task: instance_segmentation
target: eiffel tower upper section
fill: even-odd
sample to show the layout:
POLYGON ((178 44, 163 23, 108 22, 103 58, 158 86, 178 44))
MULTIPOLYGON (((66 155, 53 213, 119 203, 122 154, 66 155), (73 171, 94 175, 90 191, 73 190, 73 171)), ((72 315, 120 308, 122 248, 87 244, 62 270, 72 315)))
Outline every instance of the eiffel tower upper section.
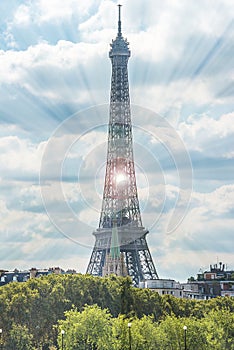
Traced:
POLYGON ((128 76, 128 71, 127 66, 130 55, 129 44, 123 37, 121 31, 120 6, 119 7, 118 33, 116 38, 111 44, 111 48, 109 55, 112 65, 111 91, 110 102, 110 112, 108 142, 108 148, 106 170, 105 182, 101 215, 100 219, 99 228, 109 227, 113 227, 113 220, 117 220, 117 226, 123 226, 127 224, 131 224, 131 226, 142 227, 137 190, 134 165, 132 141, 132 130, 130 104, 128 76))

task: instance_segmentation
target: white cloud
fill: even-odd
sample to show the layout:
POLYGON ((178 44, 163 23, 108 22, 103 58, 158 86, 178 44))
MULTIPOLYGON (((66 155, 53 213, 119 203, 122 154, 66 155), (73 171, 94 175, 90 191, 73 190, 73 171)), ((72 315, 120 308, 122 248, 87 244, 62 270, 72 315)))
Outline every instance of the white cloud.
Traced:
POLYGON ((65 0, 67 1, 59 0, 52 0, 48 1, 44 0, 39 0, 32 2, 28 2, 24 4, 20 4, 16 9, 12 15, 12 18, 10 22, 11 27, 21 25, 27 25, 32 24, 35 22, 41 24, 53 21, 59 22, 60 21, 70 20, 72 16, 76 16, 81 18, 88 15, 90 11, 95 3, 95 0, 78 1, 74 0, 65 0))
POLYGON ((16 136, 7 136, 0 138, 0 164, 1 174, 5 176, 12 177, 23 177, 28 175, 32 175, 37 176, 40 168, 40 163, 44 148, 44 144, 43 142, 38 145, 32 143, 28 140, 22 139, 16 136))
POLYGON ((30 14, 30 8, 24 4, 21 4, 17 9, 14 15, 14 23, 17 25, 27 25, 29 24, 31 19, 30 14))
POLYGON ((49 221, 47 216, 44 214, 32 212, 27 212, 23 210, 19 210, 7 209, 5 203, 4 209, 5 207, 4 217, 1 218, 0 228, 1 236, 1 240, 7 242, 22 242, 30 240, 35 237, 39 234, 47 235, 51 230, 48 225, 49 221))
POLYGON ((14 124, 7 124, 1 123, 0 133, 0 137, 5 136, 10 136, 8 135, 14 136, 18 136, 22 135, 26 136, 27 133, 19 126, 14 124))
POLYGON ((8 212, 8 208, 7 210, 6 203, 2 200, 0 200, 0 213, 1 221, 3 217, 4 219, 4 217, 8 212))
MULTIPOLYGON (((123 28, 125 22, 128 35, 134 55, 130 65, 130 74, 132 97, 132 102, 152 108, 159 112, 164 112, 168 107, 173 108, 189 103, 196 106, 225 103, 228 97, 217 96, 222 85, 219 71, 230 66, 227 62, 221 64, 229 45, 224 45, 224 49, 215 54, 213 60, 207 69, 213 74, 208 78, 203 75, 196 78, 193 75, 215 44, 213 36, 205 32, 205 38, 198 46, 197 52, 187 52, 183 50, 194 45, 188 45, 188 39, 199 31, 200 18, 206 16, 210 5, 206 3, 202 6, 185 2, 166 2, 162 7, 161 11, 155 13, 155 2, 150 1, 146 8, 140 1, 135 4, 131 2, 124 4, 123 28), (148 26, 139 30, 141 19, 133 15, 140 8, 148 19, 143 21, 145 26, 148 20, 148 26), (142 94, 142 80, 148 81, 148 85, 142 94), (196 12, 196 16, 188 16, 184 14, 196 12), (136 33, 130 31, 130 27, 135 28, 136 33), (136 29, 133 23, 138 23, 136 29), (183 26, 178 25, 183 22, 183 26)), ((47 43, 47 38, 42 36, 37 39, 38 44, 27 48, 23 51, 2 51, 0 57, 0 71, 2 82, 15 85, 15 96, 17 100, 17 85, 23 88, 27 93, 32 94, 38 98, 61 103, 92 104, 107 101, 108 97, 110 65, 108 61, 108 44, 116 33, 117 19, 117 11, 116 4, 111 1, 103 1, 96 8, 91 17, 89 13, 93 5, 92 1, 82 4, 72 1, 57 3, 55 7, 53 2, 40 1, 26 5, 22 4, 17 10, 26 16, 20 15, 27 23, 26 8, 36 8, 42 21, 47 19, 56 18, 64 17, 81 13, 87 13, 90 17, 79 25, 81 32, 80 42, 75 44, 68 40, 60 40, 54 45, 47 43)), ((225 23, 229 23, 231 8, 227 2, 219 2, 212 13, 214 24, 211 29, 216 25, 217 36, 222 35, 222 29, 225 23), (220 21, 218 18, 218 8, 222 14, 220 21)), ((230 72, 221 75, 226 82, 230 80, 230 72)), ((2 95, 5 100, 6 89, 3 85, 2 95)))
MULTIPOLYGON (((233 216, 234 198, 234 185, 224 185, 211 192, 205 193, 193 192, 190 207, 187 214, 182 222, 177 229, 171 234, 165 234, 167 225, 170 218, 170 212, 164 212, 158 221, 156 227, 151 228, 148 238, 148 242, 161 278, 162 277, 184 279, 190 275, 196 275, 200 267, 208 268, 211 263, 215 262, 218 255, 220 260, 232 266, 233 262, 232 249, 233 235, 232 228, 234 224, 233 216), (171 270, 172 262, 174 267, 172 272, 171 270)), ((152 212, 149 217, 146 214, 147 222, 153 221, 153 216, 152 212)), ((169 186, 174 194, 178 193, 178 188, 169 186)), ((143 212, 143 222, 146 216, 143 212)))
POLYGON ((234 126, 233 121, 234 117, 234 113, 229 113, 227 114, 221 115, 218 119, 214 119, 206 114, 202 115, 193 115, 188 118, 185 122, 181 122, 178 127, 179 133, 189 149, 198 151, 203 152, 207 155, 214 157, 220 157, 231 158, 233 154, 233 149, 232 142, 234 135, 234 126))
POLYGON ((207 214, 217 216, 222 216, 222 214, 228 213, 233 210, 234 204, 234 185, 226 185, 216 189, 216 190, 210 193, 194 193, 193 195, 193 199, 196 204, 196 206, 200 206, 204 207, 205 214, 207 214))
POLYGON ((175 115, 178 115, 178 108, 180 109, 182 105, 191 104, 199 106, 209 104, 213 101, 214 103, 215 99, 213 94, 210 89, 209 83, 201 80, 200 78, 194 79, 183 79, 176 81, 172 81, 165 85, 157 84, 156 82, 147 87, 147 89, 142 96, 142 87, 140 86, 134 87, 131 89, 132 93, 132 102, 138 105, 146 106, 151 109, 158 113, 164 113, 169 108, 174 110, 170 112, 170 117, 173 121, 176 118, 175 115))
POLYGON ((96 35, 98 31, 102 31, 106 29, 103 28, 109 28, 107 29, 113 28, 113 21, 116 17, 116 23, 117 21, 117 9, 114 4, 113 1, 107 0, 102 2, 101 2, 97 12, 79 25, 79 30, 85 34, 83 35, 89 35, 85 37, 88 38, 92 40, 96 35))
MULTIPOLYGON (((211 7, 209 1, 192 2, 184 1, 165 1, 163 2, 152 0, 147 1, 147 6, 141 0, 137 1, 123 1, 122 16, 122 31, 128 38, 134 51, 134 55, 146 61, 158 62, 171 57, 178 58, 183 54, 185 54, 184 49, 188 39, 196 37, 202 40, 202 36, 219 37, 232 19, 233 7, 228 1, 218 1, 211 7)), ((117 33, 117 13, 116 4, 111 1, 103 1, 99 7, 97 13, 78 26, 82 31, 82 37, 90 41, 102 40, 103 37, 107 39, 105 28, 112 28, 112 37, 117 33)))
POLYGON ((78 102, 83 104, 93 99, 92 103, 103 101, 103 95, 102 86, 103 88, 102 72, 104 68, 103 57, 106 53, 102 43, 98 44, 90 44, 80 43, 76 44, 66 41, 60 41, 54 46, 44 42, 31 47, 24 51, 0 51, 0 72, 2 79, 3 92, 2 93, 2 100, 7 93, 5 85, 13 84, 15 87, 15 98, 18 98, 17 86, 25 89, 24 94, 27 92, 39 98, 45 98, 51 101, 58 101, 61 103, 78 102))
POLYGON ((202 271, 210 270, 209 269, 210 264, 216 263, 218 258, 226 264, 231 268, 233 268, 233 254, 226 252, 219 253, 217 257, 217 252, 211 252, 201 247, 200 251, 194 250, 194 251, 184 248, 182 249, 175 247, 172 249, 165 250, 165 255, 163 256, 157 255, 156 251, 154 255, 154 259, 158 273, 160 278, 173 278, 182 282, 186 282, 188 277, 192 276, 197 277, 195 276, 202 271), (173 263, 173 269, 171 268, 173 263))
MULTIPOLYGON (((0 84, 1 118, 8 123, 1 128, 0 150, 1 190, 0 212, 1 220, 0 226, 5 254, 4 265, 16 267, 35 265, 47 267, 55 263, 68 267, 81 264, 85 270, 93 243, 92 229, 97 227, 101 202, 106 151, 104 157, 100 145, 106 141, 106 135, 93 131, 84 136, 79 144, 69 148, 75 139, 73 134, 61 136, 51 153, 53 157, 48 159, 48 178, 60 169, 54 167, 58 158, 65 160, 63 171, 70 182, 62 182, 62 196, 57 182, 52 180, 42 184, 47 191, 48 210, 53 209, 58 218, 74 239, 90 245, 88 251, 79 250, 79 258, 77 254, 77 247, 62 239, 43 212, 39 184, 28 181, 29 177, 37 178, 40 168, 40 161, 47 142, 42 142, 45 129, 48 134, 73 109, 108 101, 111 69, 108 57, 109 43, 117 31, 117 7, 115 1, 38 0, 34 1, 22 1, 17 8, 13 7, 2 21, 3 33, 0 38, 2 49, 11 44, 11 51, 0 50, 0 84), (83 231, 74 224, 79 220, 92 226, 83 231), (62 202, 67 202, 68 206, 61 217, 62 202), (74 221, 70 220, 68 210, 73 210, 74 221)), ((170 115, 188 149, 201 156, 198 160, 210 157, 216 162, 216 170, 209 169, 209 163, 205 164, 201 180, 192 196, 190 209, 184 221, 173 234, 165 236, 167 223, 179 193, 179 185, 174 173, 167 173, 167 168, 160 169, 153 156, 147 159, 147 170, 149 174, 139 171, 139 197, 142 202, 142 219, 149 228, 156 220, 157 224, 148 239, 159 271, 163 269, 165 277, 171 276, 171 263, 176 266, 175 274, 187 276, 191 267, 196 273, 199 266, 209 264, 218 251, 222 254, 221 259, 231 262, 230 250, 232 235, 233 185, 225 185, 225 174, 229 173, 219 159, 225 157, 227 161, 233 159, 233 113, 229 113, 232 109, 232 40, 230 23, 233 17, 234 6, 229 0, 218 0, 211 6, 210 1, 162 1, 123 0, 122 17, 123 34, 129 39, 132 56, 129 63, 131 101, 163 113, 170 110, 170 115), (219 170, 221 179, 215 182, 216 190, 210 191, 211 177, 219 170)), ((186 202, 188 193, 181 191, 181 205, 186 202)), ((93 115, 92 122, 100 124, 100 115, 93 115)), ((146 151, 157 152, 157 146, 151 144, 153 148, 146 151)), ((173 149, 172 139, 168 138, 166 142, 173 149)), ((163 165, 169 160, 161 154, 163 165)), ((147 123, 143 113, 141 117, 142 124, 147 123)), ((194 162, 196 178, 199 166, 194 162)), ((145 165, 137 158, 139 167, 145 165)), ((140 139, 141 146, 146 140, 140 139)))
MULTIPOLYGON (((234 205, 234 185, 224 185, 211 192, 205 193, 193 192, 191 198, 189 208, 182 222, 172 234, 165 234, 167 224, 170 219, 171 212, 173 208, 168 211, 164 211, 159 222, 160 231, 165 233, 162 235, 165 246, 171 248, 173 242, 177 242, 177 245, 183 247, 183 239, 188 240, 187 245, 190 240, 191 248, 197 250, 199 243, 200 245, 201 251, 204 244, 204 250, 209 248, 205 246, 210 239, 210 245, 211 251, 217 249, 217 240, 222 241, 225 237, 220 233, 225 232, 231 238, 231 233, 230 229, 233 225, 232 213, 234 205)), ((171 191, 171 195, 166 191, 170 206, 174 206, 174 198, 179 191, 179 188, 172 186, 168 186, 171 191)))

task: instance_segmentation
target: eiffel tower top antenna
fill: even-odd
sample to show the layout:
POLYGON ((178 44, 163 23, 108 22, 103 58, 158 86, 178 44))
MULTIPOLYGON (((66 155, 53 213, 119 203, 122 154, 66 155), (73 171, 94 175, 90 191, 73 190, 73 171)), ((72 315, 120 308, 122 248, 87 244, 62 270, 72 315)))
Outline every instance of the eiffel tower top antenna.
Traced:
POLYGON ((119 4, 118 6, 119 8, 119 12, 118 27, 118 36, 122 36, 121 29, 121 6, 123 6, 119 4))

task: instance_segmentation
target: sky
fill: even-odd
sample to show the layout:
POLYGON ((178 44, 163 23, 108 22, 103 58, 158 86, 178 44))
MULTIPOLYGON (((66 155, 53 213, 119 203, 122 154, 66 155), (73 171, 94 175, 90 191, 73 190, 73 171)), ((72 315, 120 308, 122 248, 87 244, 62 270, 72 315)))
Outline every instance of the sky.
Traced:
MULTIPOLYGON (((45 268, 59 266, 64 269, 73 268, 82 273, 86 271, 94 242, 93 232, 98 227, 104 181, 111 70, 111 63, 108 56, 111 42, 117 35, 118 2, 111 0, 1 0, 0 5, 0 269, 14 269, 45 268)), ((233 270, 234 184, 234 102, 234 71, 233 67, 234 47, 234 3, 229 0, 163 0, 122 0, 122 32, 130 44, 131 55, 128 67, 129 77, 137 184, 143 224, 149 229, 147 240, 159 277, 184 281, 220 261, 233 270)))

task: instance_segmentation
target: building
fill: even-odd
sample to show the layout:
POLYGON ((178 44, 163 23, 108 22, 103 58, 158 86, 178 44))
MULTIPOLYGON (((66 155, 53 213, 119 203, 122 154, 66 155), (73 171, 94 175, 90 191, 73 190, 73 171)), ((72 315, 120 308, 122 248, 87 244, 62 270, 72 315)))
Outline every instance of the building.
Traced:
POLYGON ((213 265, 209 265, 211 269, 197 275, 197 279, 193 278, 189 278, 186 283, 181 283, 171 279, 166 279, 148 280, 140 282, 139 287, 142 288, 148 288, 157 292, 161 295, 171 295, 180 298, 192 299, 201 300, 206 300, 220 296, 223 297, 227 296, 232 298, 234 295, 234 271, 226 269, 224 264, 221 263, 213 265))
POLYGON ((42 269, 32 268, 29 270, 19 271, 21 270, 15 269, 14 271, 0 270, 0 286, 2 286, 11 282, 25 282, 31 278, 37 278, 42 276, 46 276, 52 274, 74 274, 77 272, 74 270, 67 270, 66 272, 62 269, 58 267, 55 267, 47 269, 42 269))
POLYGON ((209 299, 220 296, 234 296, 234 270, 228 270, 226 266, 221 262, 218 264, 210 265, 210 269, 198 274, 196 279, 190 278, 187 283, 183 283, 182 286, 184 290, 184 295, 186 298, 205 299, 209 299))
POLYGON ((148 280, 144 282, 140 282, 139 287, 142 288, 148 288, 155 291, 160 295, 171 295, 179 298, 183 298, 184 296, 183 292, 184 292, 182 287, 180 283, 175 281, 176 280, 168 279, 159 279, 155 280, 148 280))

